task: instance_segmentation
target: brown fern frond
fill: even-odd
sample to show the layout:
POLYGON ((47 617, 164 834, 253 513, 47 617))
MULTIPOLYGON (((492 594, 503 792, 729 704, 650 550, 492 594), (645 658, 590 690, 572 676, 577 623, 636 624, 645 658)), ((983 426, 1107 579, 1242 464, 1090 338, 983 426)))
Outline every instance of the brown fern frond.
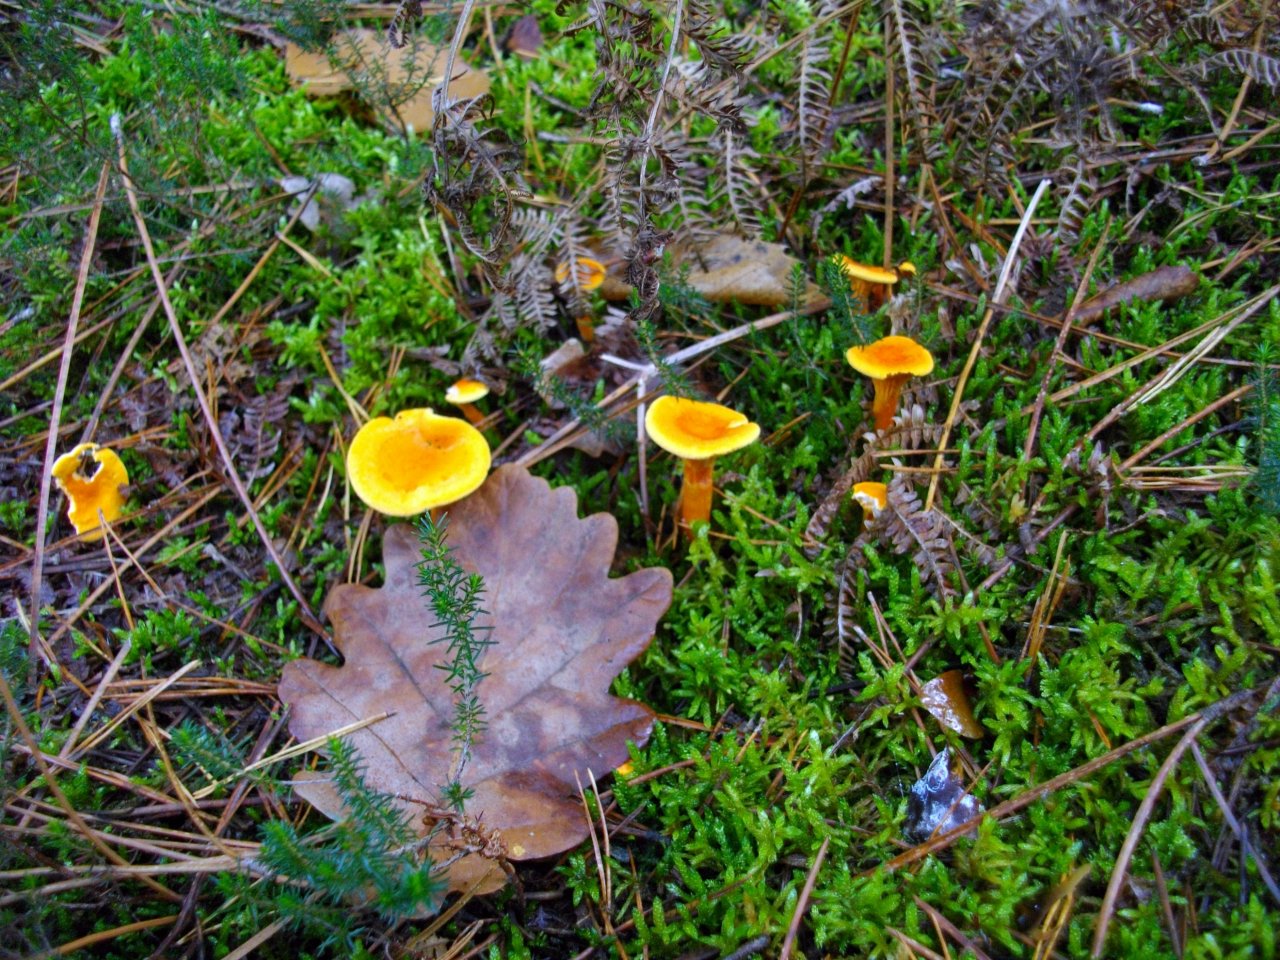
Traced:
MULTIPOLYGON (((810 26, 809 37, 803 45, 799 58, 796 122, 796 137, 801 153, 802 172, 805 180, 809 179, 809 169, 815 165, 825 150, 827 136, 831 126, 831 75, 826 65, 830 57, 830 32, 810 26)), ((818 12, 820 16, 827 14, 829 3, 824 3, 818 12)))
POLYGON ((811 518, 806 530, 807 539, 818 541, 824 538, 834 517, 839 512, 853 485, 870 479, 879 468, 878 454, 891 449, 914 450, 935 447, 940 442, 943 430, 942 425, 926 421, 925 408, 915 405, 908 409, 904 409, 885 430, 863 434, 864 450, 832 486, 811 518))
POLYGON ((753 172, 749 162, 759 157, 741 136, 728 129, 718 132, 713 144, 717 149, 717 172, 721 178, 717 188, 713 191, 707 206, 712 209, 726 205, 732 214, 734 222, 745 236, 756 238, 760 236, 760 222, 759 211, 765 208, 764 198, 752 194, 753 172))
POLYGON ((1247 77, 1254 82, 1269 87, 1272 91, 1280 92, 1280 58, 1246 48, 1232 48, 1212 55, 1199 63, 1197 69, 1202 76, 1207 76, 1216 70, 1227 68, 1237 74, 1247 77))
POLYGON ((887 0, 887 21, 891 25, 890 40, 897 59, 901 65, 906 85, 911 116, 922 151, 928 160, 940 155, 942 146, 934 134, 939 127, 930 68, 922 52, 922 30, 907 0, 887 0))
POLYGON ((1083 158, 1077 155, 1072 166, 1072 181, 1062 202, 1058 220, 1058 231, 1059 235, 1073 242, 1078 238, 1085 219, 1091 211, 1098 184, 1095 169, 1083 158))
POLYGON ((828 598, 829 615, 824 626, 825 641, 836 648, 839 677, 847 681, 855 676, 857 647, 862 643, 863 632, 861 626, 856 623, 854 616, 856 598, 853 593, 856 581, 856 565, 848 558, 839 565, 836 585, 828 598))
POLYGON ((955 592, 946 579, 954 568, 949 525, 943 515, 936 509, 925 510, 917 492, 910 482, 901 477, 894 477, 887 486, 887 505, 871 528, 872 533, 879 531, 898 554, 909 555, 921 574, 922 582, 932 587, 940 597, 950 596, 955 592))

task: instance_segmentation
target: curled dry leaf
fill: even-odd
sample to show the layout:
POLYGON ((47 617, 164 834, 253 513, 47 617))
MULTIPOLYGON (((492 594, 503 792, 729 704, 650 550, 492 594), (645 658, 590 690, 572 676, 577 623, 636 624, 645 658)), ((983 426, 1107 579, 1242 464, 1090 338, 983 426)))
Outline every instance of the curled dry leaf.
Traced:
POLYGON ((942 725, 964 736, 972 738, 983 738, 985 730, 974 714, 966 691, 963 672, 959 670, 949 670, 924 684, 921 697, 923 705, 942 725))
MULTIPOLYGON (((577 796, 577 781, 612 770, 628 760, 626 742, 646 743, 655 714, 643 704, 610 696, 608 685, 647 646, 672 597, 672 577, 666 568, 646 568, 616 579, 608 576, 617 541, 617 522, 607 513, 578 518, 576 495, 568 488, 555 489, 518 466, 508 465, 497 470, 481 489, 449 510, 448 543, 459 564, 484 578, 483 615, 476 626, 492 630, 479 668, 487 674, 477 688, 488 725, 476 741, 461 783, 474 791, 466 815, 500 834, 510 860, 534 859, 562 852, 589 836, 577 796)), ((426 834, 425 812, 441 808, 440 788, 450 780, 456 758, 445 644, 432 642, 443 634, 418 583, 419 543, 412 526, 389 527, 384 539, 385 584, 378 589, 349 584, 333 588, 324 604, 345 662, 340 668, 303 658, 285 666, 278 694, 291 708, 290 731, 300 740, 323 736, 341 726, 388 711, 393 715, 352 734, 369 786, 395 796, 426 834)), ((450 887, 488 893, 506 882, 498 864, 469 853, 449 865, 450 887)), ((303 779, 296 791, 328 815, 341 814, 335 791, 323 780, 303 779)), ((459 826, 447 826, 431 842, 431 855, 441 863, 460 852, 459 826)))

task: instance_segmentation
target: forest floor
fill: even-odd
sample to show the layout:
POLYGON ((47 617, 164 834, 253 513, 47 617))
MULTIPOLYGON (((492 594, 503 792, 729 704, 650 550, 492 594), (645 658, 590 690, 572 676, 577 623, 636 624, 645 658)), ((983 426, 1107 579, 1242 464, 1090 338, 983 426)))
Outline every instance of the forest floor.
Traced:
POLYGON ((1280 918, 1280 4, 1225 2, 833 0, 351 4, 334 0, 33 1, 0 3, 0 286, 0 957, 809 958, 1276 957, 1280 918), (680 523, 682 461, 658 445, 669 408, 705 442, 717 415, 690 412, 693 399, 732 407, 747 444, 716 459, 710 518, 680 523), (419 421, 485 441, 473 482, 415 527, 407 472, 454 442, 416 432, 419 421), (853 369, 887 335, 928 348, 911 378, 853 369), (485 384, 469 429, 445 393, 461 377, 485 384))

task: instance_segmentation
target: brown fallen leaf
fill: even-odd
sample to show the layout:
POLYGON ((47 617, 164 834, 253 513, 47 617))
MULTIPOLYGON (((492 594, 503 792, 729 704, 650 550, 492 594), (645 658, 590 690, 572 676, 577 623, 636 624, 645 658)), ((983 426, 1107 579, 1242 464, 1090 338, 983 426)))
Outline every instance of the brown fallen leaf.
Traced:
POLYGON ((524 57, 535 57, 543 45, 544 40, 537 17, 531 13, 522 17, 515 22, 507 36, 504 45, 507 51, 524 57))
MULTIPOLYGON (((285 45, 285 71, 295 86, 303 86, 312 97, 332 96, 351 91, 361 95, 373 92, 379 102, 369 104, 390 127, 399 128, 398 120, 421 134, 430 130, 433 123, 432 92, 441 85, 448 51, 419 37, 399 50, 388 43, 383 32, 364 29, 349 29, 333 37, 334 60, 325 52, 309 52, 290 42, 285 45)), ((449 95, 456 100, 470 99, 488 92, 491 81, 485 72, 472 69, 458 58, 454 65, 454 75, 449 85, 449 95)))
POLYGON ((921 697, 923 705, 942 725, 966 737, 981 738, 985 735, 985 730, 974 714, 965 687, 964 676, 962 670, 949 670, 924 684, 921 697))
MULTIPOLYGON (((617 541, 617 522, 607 513, 578 518, 576 494, 569 488, 554 489, 519 466, 500 467, 478 491, 449 509, 448 543, 461 567, 484 577, 483 616, 476 626, 492 630, 479 668, 487 674, 477 688, 488 725, 476 741, 461 784, 475 791, 465 810, 488 831, 498 831, 512 860, 546 857, 573 847, 589 835, 577 795, 577 779, 609 772, 627 760, 627 742, 646 743, 655 715, 645 704, 610 696, 608 685, 647 646, 672 597, 672 576, 666 568, 646 568, 619 578, 608 577, 617 541)), ((385 712, 393 715, 349 736, 364 762, 366 783, 395 797, 426 834, 423 810, 442 807, 440 789, 453 776, 453 699, 445 669, 446 644, 431 642, 443 634, 418 582, 419 542, 412 526, 391 526, 384 536, 385 583, 379 590, 349 583, 333 588, 324 605, 345 663, 340 668, 304 658, 284 667, 278 696, 291 708, 289 731, 300 740, 323 736, 340 726, 385 712)), ((506 881, 496 863, 469 853, 448 867, 450 889, 492 892, 506 881)), ((325 814, 342 816, 335 790, 324 780, 302 777, 295 790, 325 814)), ((441 863, 458 853, 458 827, 454 825, 431 841, 431 855, 441 863)))
MULTIPOLYGON (((747 239, 735 234, 718 234, 707 242, 674 245, 670 250, 672 263, 678 270, 686 265, 690 267, 686 283, 710 302, 735 301, 751 305, 778 306, 790 303, 793 269, 799 262, 779 244, 747 239)), ((610 276, 600 289, 606 300, 627 299, 632 287, 610 276)), ((806 281, 803 299, 822 294, 816 285, 806 281)))

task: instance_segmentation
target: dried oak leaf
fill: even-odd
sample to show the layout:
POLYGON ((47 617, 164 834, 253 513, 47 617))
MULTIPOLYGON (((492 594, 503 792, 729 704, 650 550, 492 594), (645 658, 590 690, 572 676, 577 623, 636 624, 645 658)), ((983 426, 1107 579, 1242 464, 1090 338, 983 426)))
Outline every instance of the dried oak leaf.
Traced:
MULTIPOLYGON (((370 104, 394 132, 400 128, 395 118, 420 134, 431 130, 434 119, 433 92, 442 82, 448 51, 418 36, 405 48, 392 47, 382 32, 365 29, 347 29, 333 37, 330 53, 308 51, 292 43, 286 43, 284 54, 286 74, 294 86, 304 86, 311 97, 322 97, 351 92, 375 96, 379 102, 370 104)), ((449 96, 455 100, 465 100, 485 94, 490 88, 490 79, 485 71, 473 69, 459 59, 449 86, 449 96)))
MULTIPOLYGON (((500 467, 477 492, 449 509, 448 543, 461 567, 484 577, 484 615, 476 626, 492 628, 480 668, 487 674, 477 687, 488 725, 477 740, 461 781, 475 792, 466 809, 488 831, 498 830, 510 860, 546 857, 573 847, 589 835, 577 793, 577 779, 613 770, 627 760, 626 742, 646 743, 655 714, 645 705, 608 694, 609 683, 647 646, 672 597, 672 576, 666 568, 646 568, 615 579, 608 576, 617 541, 617 523, 608 513, 579 518, 573 490, 554 488, 515 465, 500 467)), ((324 604, 345 662, 340 668, 304 658, 286 665, 279 686, 280 699, 291 707, 290 732, 300 740, 323 736, 339 727, 386 711, 393 715, 349 735, 364 762, 366 783, 395 797, 426 834, 424 811, 441 809, 440 788, 450 779, 456 758, 453 728, 454 701, 443 665, 449 652, 418 582, 419 542, 411 525, 390 526, 384 537, 385 583, 379 590, 349 583, 333 588, 324 604)), ((489 893, 506 881, 497 864, 469 852, 448 867, 451 888, 489 893)), ((303 779, 295 790, 329 816, 342 816, 333 786, 320 779, 303 779)), ((460 853, 459 826, 437 821, 447 828, 431 840, 432 856, 440 863, 460 853)))
MULTIPOLYGON (((789 303, 792 297, 793 269, 799 262, 780 244, 748 239, 722 232, 705 241, 690 241, 673 245, 670 250, 672 265, 678 269, 687 265, 690 269, 684 279, 688 286, 709 301, 716 303, 734 301, 749 305, 780 306, 789 303)), ((629 285, 608 277, 600 289, 606 299, 627 299, 632 292, 629 285)), ((816 284, 806 281, 801 300, 808 303, 822 295, 816 284)))

